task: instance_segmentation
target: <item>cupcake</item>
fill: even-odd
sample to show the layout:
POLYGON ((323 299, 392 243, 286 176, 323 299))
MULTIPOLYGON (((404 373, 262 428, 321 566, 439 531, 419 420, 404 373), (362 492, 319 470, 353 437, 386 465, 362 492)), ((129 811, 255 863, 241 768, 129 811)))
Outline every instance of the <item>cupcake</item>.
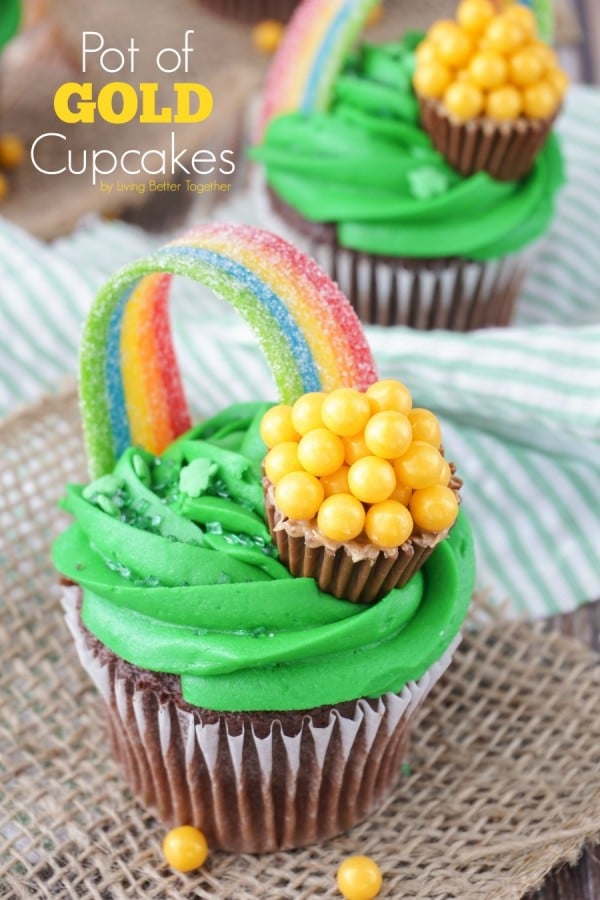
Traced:
MULTIPOLYGON (((535 153, 534 163, 522 177, 502 182, 483 171, 463 175, 442 153, 423 126, 439 101, 419 100, 412 82, 423 87, 422 60, 431 44, 422 33, 410 32, 396 42, 375 46, 366 44, 340 55, 339 66, 320 71, 316 53, 302 92, 285 91, 287 67, 301 68, 301 59, 291 56, 296 22, 305 8, 303 3, 287 30, 267 83, 257 142, 249 154, 261 164, 256 174, 255 205, 261 222, 312 254, 344 291, 363 322, 384 325, 402 324, 421 329, 445 328, 460 331, 509 323, 518 291, 531 259, 552 218, 557 190, 563 182, 562 158, 555 135, 540 137, 538 125, 533 125, 526 141, 535 153), (318 96, 312 87, 322 79, 324 89, 318 96)), ((489 155, 506 167, 502 148, 509 144, 500 142, 489 155)), ((508 156, 516 162, 517 146, 513 139, 508 156)), ((447 135, 449 148, 454 148, 454 131, 447 135)), ((452 85, 464 93, 465 83, 452 85)))
POLYGON ((518 4, 510 6, 500 14, 496 14, 491 0, 462 0, 457 11, 457 21, 438 21, 428 32, 424 41, 416 48, 416 64, 413 82, 420 103, 421 121, 436 148, 457 171, 466 176, 483 171, 499 181, 515 181, 527 175, 545 144, 568 84, 567 75, 559 68, 555 54, 539 37, 535 16, 531 10, 518 4))
MULTIPOLYGON (((199 826, 213 848, 257 853, 306 845, 343 832, 378 808, 397 781, 415 711, 451 660, 473 587, 473 553, 469 527, 462 510, 447 534, 402 588, 389 587, 376 602, 352 602, 320 587, 317 569, 297 578, 287 567, 270 531, 279 532, 277 517, 265 514, 264 490, 290 473, 275 452, 286 435, 281 407, 296 407, 295 421, 304 429, 315 417, 314 395, 349 389, 371 405, 402 396, 407 410, 408 391, 397 383, 377 382, 374 363, 357 319, 340 291, 315 264, 281 239, 254 228, 207 224, 118 273, 109 281, 92 306, 82 339, 80 389, 85 439, 92 479, 88 485, 69 485, 62 504, 75 520, 53 546, 53 560, 62 577, 65 613, 83 666, 98 687, 106 711, 113 750, 133 794, 167 824, 199 826), (252 324, 263 347, 283 403, 242 402, 191 428, 166 319, 170 275, 178 272, 199 281, 230 301, 252 324)), ((434 418, 414 413, 411 434, 438 444, 434 418)), ((313 467, 324 451, 313 445, 313 467)), ((350 597, 357 574, 346 580, 350 597)))
POLYGON ((200 0, 201 5, 207 9, 233 21, 251 24, 269 19, 283 22, 287 22, 298 4, 298 0, 200 0))

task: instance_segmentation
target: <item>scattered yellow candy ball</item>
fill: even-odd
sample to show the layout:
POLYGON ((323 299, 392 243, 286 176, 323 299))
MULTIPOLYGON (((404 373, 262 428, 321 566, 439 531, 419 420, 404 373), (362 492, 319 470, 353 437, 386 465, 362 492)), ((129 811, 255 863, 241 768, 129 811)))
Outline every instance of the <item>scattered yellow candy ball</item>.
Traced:
POLYGON ((317 517, 317 525, 322 534, 331 540, 343 542, 353 540, 362 532, 365 521, 365 510, 363 504, 355 497, 347 493, 337 493, 326 497, 319 509, 317 517))
POLYGON ((525 47, 510 58, 509 62, 510 72, 510 77, 514 84, 520 87, 526 86, 537 82, 542 78, 545 70, 541 54, 540 55, 534 47, 525 47))
POLYGON ((392 464, 388 461, 376 456, 368 456, 360 459, 350 466, 348 473, 348 482, 351 493, 364 503, 378 503, 389 498, 396 485, 396 478, 392 464))
POLYGON ((324 490, 325 498, 334 494, 345 493, 349 493, 348 477, 349 465, 342 465, 337 471, 329 475, 320 477, 320 481, 324 490))
POLYGON ((323 426, 308 432, 301 438, 298 447, 298 458, 302 467, 313 476, 323 476, 330 475, 337 471, 344 462, 345 449, 341 438, 323 426))
POLYGON ((279 443, 269 451, 264 460, 264 466, 266 477, 275 485, 280 481, 283 476, 291 472, 300 470, 301 466, 298 456, 298 443, 294 441, 279 443))
POLYGON ((430 62, 420 64, 415 71, 413 78, 413 84, 416 92, 421 96, 428 99, 436 99, 442 97, 451 82, 451 73, 448 67, 439 60, 435 59, 430 62))
POLYGON ((2 201, 7 195, 9 191, 9 186, 8 179, 0 172, 0 201, 2 201))
POLYGON ((7 133, 0 136, 0 166, 7 169, 15 168, 23 163, 26 155, 26 150, 24 142, 17 134, 7 133))
POLYGON ((523 99, 519 90, 511 85, 506 85, 489 92, 487 97, 485 113, 491 118, 498 121, 509 121, 517 118, 521 112, 523 105, 523 99))
POLYGON ((555 112, 558 106, 559 99, 556 94, 549 81, 544 80, 528 87, 523 92, 523 113, 531 118, 542 119, 547 118, 555 112))
POLYGON ((163 852, 166 862, 174 869, 181 872, 189 872, 201 866, 206 860, 208 853, 206 838, 200 830, 192 826, 186 825, 174 828, 167 833, 163 841, 163 852))
POLYGON ((276 20, 267 19, 257 23, 252 30, 252 41, 257 50, 267 55, 273 54, 280 44, 284 29, 284 24, 276 20))
POLYGON ((451 527, 455 522, 458 512, 458 501, 455 494, 449 487, 439 484, 420 490, 415 490, 410 498, 409 508, 416 525, 426 531, 440 532, 451 527))
POLYGON ((315 517, 324 498, 324 491, 322 485, 315 476, 303 471, 286 474, 275 487, 275 503, 284 515, 291 519, 302 520, 309 520, 315 517))
POLYGON ((339 388, 328 394, 323 401, 321 413, 325 426, 331 430, 334 434, 342 436, 350 436, 361 432, 369 418, 371 411, 369 402, 365 394, 350 388, 339 388))
POLYGON ((489 49, 497 51, 504 54, 511 54, 518 50, 527 41, 527 35, 523 28, 515 21, 502 15, 498 17, 491 22, 487 28, 485 34, 486 45, 489 49))
POLYGON ((466 31, 471 34, 477 35, 484 31, 487 26, 494 16, 495 12, 493 5, 489 0, 463 0, 458 7, 456 15, 459 25, 466 31))
POLYGON ((364 441, 371 454, 387 459, 391 459, 400 456, 405 453, 412 440, 412 429, 409 419, 405 414, 390 410, 374 413, 367 423, 364 430, 364 441))
POLYGON ((372 413, 380 412, 389 410, 408 414, 412 407, 412 397, 408 388, 402 383, 393 379, 382 379, 374 383, 367 389, 366 394, 369 400, 372 413))
POLYGON ((477 86, 486 90, 498 87, 506 82, 508 74, 508 66, 504 57, 496 51, 490 50, 477 52, 470 61, 469 71, 472 82, 477 86))
POLYGON ((310 392, 301 396, 294 404, 292 408, 292 424, 294 428, 300 435, 304 435, 309 431, 319 427, 323 427, 323 422, 321 412, 322 405, 325 395, 323 392, 310 392))
POLYGON ((380 547, 388 549, 400 546, 411 537, 413 529, 413 520, 411 514, 406 506, 393 499, 389 499, 383 502, 372 504, 366 514, 364 528, 368 538, 374 544, 380 547))
POLYGON ((426 488, 439 483, 442 475, 443 467, 443 458, 438 450, 429 443, 417 441, 413 441, 403 456, 394 461, 394 469, 399 482, 415 490, 426 488))
POLYGON ((424 408, 416 407, 407 415, 411 424, 413 440, 429 443, 439 449, 441 442, 441 426, 438 418, 429 410, 424 408))
POLYGON ((449 66, 455 67, 459 67, 466 64, 470 57, 473 51, 473 45, 471 40, 467 33, 457 28, 455 32, 450 32, 439 39, 436 43, 438 53, 441 61, 449 66))
POLYGON ((460 121, 465 121, 477 117, 482 111, 484 104, 484 96, 482 91, 478 87, 471 83, 465 81, 452 84, 445 93, 444 98, 444 103, 449 113, 455 118, 460 121))
POLYGON ((517 23, 523 31, 527 38, 533 38, 537 36, 538 28, 536 18, 533 11, 520 3, 514 3, 505 10, 503 14, 506 19, 517 23))
POLYGON ((261 420, 260 431, 261 437, 268 448, 272 448, 277 444, 284 441, 298 441, 300 436, 292 425, 292 407, 285 404, 281 404, 270 408, 266 413, 261 420))
POLYGON ((383 4, 380 3, 371 9, 369 13, 365 22, 365 27, 368 28, 373 27, 381 21, 383 14, 383 4))
POLYGON ((367 446, 364 439, 364 431, 357 434, 343 439, 345 451, 345 462, 350 466, 359 459, 372 453, 367 446))
POLYGON ((337 873, 337 885, 345 900, 373 900, 379 894, 382 884, 382 874, 380 868, 369 856, 354 856, 346 859, 339 867, 337 873))

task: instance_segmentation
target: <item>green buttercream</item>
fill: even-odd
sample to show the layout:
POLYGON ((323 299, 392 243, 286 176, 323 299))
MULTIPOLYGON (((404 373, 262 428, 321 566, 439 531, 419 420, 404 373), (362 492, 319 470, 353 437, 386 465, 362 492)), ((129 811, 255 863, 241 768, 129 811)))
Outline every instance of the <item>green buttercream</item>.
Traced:
POLYGON ((449 536, 405 588, 392 591, 373 606, 359 606, 322 593, 313 579, 293 577, 279 562, 265 523, 260 484, 260 463, 265 451, 258 429, 266 404, 237 404, 184 435, 159 459, 135 447, 125 452, 113 472, 86 487, 70 486, 62 504, 77 520, 53 545, 53 559, 59 571, 83 587, 82 621, 111 651, 142 668, 180 675, 183 697, 192 704, 220 710, 303 709, 401 689, 409 681, 419 678, 448 647, 465 616, 473 584, 473 553, 469 527, 462 513, 449 536))
POLYGON ((334 102, 327 112, 308 115, 296 113, 276 117, 269 125, 262 145, 249 151, 251 156, 264 164, 268 183, 283 200, 310 221, 336 223, 340 243, 348 248, 376 254, 417 258, 459 256, 479 260, 493 259, 519 250, 545 233, 553 214, 555 194, 564 179, 562 158, 556 137, 551 135, 528 177, 516 182, 497 182, 484 173, 465 178, 454 171, 434 148, 419 123, 418 105, 411 86, 415 46, 422 36, 411 33, 399 42, 381 46, 365 46, 351 57, 337 81, 334 102))

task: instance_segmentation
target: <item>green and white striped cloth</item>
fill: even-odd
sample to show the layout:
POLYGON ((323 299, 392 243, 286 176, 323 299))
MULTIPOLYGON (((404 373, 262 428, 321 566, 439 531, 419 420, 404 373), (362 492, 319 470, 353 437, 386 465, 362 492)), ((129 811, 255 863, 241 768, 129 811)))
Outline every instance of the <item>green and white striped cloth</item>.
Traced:
MULTIPOLYGON (((600 270, 594 257, 600 245, 600 94, 591 89, 573 88, 559 126, 567 159, 568 179, 549 238, 522 292, 515 327, 468 334, 412 332, 408 329, 366 329, 382 376, 399 377, 412 388, 416 403, 434 409, 442 418, 447 456, 457 461, 464 482, 464 504, 475 532, 478 561, 478 585, 498 599, 510 598, 513 610, 537 616, 569 609, 600 594, 600 270)), ((153 249, 157 240, 121 223, 92 223, 49 247, 0 220, 0 416, 56 385, 75 369, 81 322, 96 290, 117 267, 153 249)), ((176 341, 191 403, 203 416, 237 400, 275 396, 270 374, 247 326, 225 305, 194 284, 177 281, 173 306, 176 341)), ((230 218, 253 219, 243 195, 227 208, 230 218)))

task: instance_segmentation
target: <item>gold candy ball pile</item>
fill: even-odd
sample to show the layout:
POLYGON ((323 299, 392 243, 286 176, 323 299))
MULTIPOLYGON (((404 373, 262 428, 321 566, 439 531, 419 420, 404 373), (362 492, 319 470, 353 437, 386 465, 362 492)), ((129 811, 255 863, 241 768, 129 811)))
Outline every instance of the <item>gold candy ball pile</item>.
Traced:
POLYGON ((413 408, 411 393, 402 383, 394 380, 379 380, 364 393, 348 388, 340 388, 329 393, 315 392, 302 395, 293 406, 282 404, 269 409, 261 421, 261 435, 269 450, 264 461, 265 475, 275 487, 275 504, 284 515, 293 520, 316 520, 317 529, 330 540, 344 542, 363 536, 381 549, 398 547, 410 538, 415 526, 430 532, 439 533, 451 527, 457 517, 458 501, 450 486, 450 467, 440 451, 441 431, 438 419, 427 409, 413 408))
POLYGON ((457 10, 456 21, 442 20, 433 25, 416 51, 416 64, 413 83, 416 92, 421 98, 441 100, 448 113, 459 121, 466 121, 483 115, 497 121, 512 121, 521 116, 533 119, 544 119, 554 114, 560 105, 568 84, 568 77, 559 67, 555 54, 548 45, 539 40, 535 15, 526 7, 516 3, 497 15, 490 0, 462 0, 457 10))

